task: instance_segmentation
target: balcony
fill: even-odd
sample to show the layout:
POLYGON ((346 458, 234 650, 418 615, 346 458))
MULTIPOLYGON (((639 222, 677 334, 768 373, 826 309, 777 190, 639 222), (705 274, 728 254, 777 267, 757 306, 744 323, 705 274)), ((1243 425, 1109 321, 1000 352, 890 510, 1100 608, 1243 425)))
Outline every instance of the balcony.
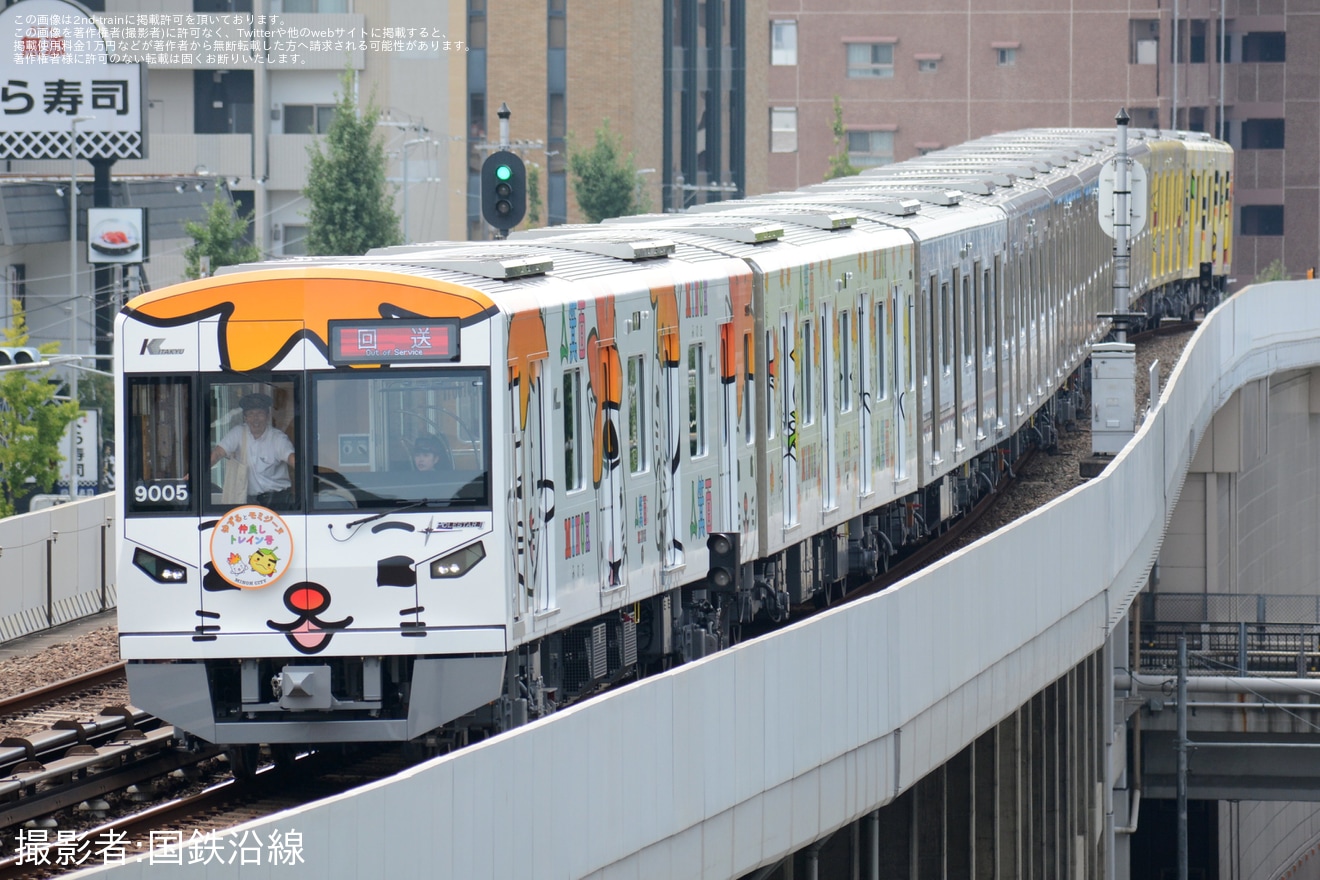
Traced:
POLYGON ((148 158, 144 160, 120 160, 114 167, 115 174, 178 174, 193 175, 201 167, 210 175, 246 178, 252 176, 252 134, 167 134, 161 133, 148 135, 148 158))
POLYGON ((309 160, 308 147, 320 139, 320 135, 304 134, 274 134, 269 137, 269 158, 270 179, 267 184, 269 190, 300 190, 306 185, 309 160))

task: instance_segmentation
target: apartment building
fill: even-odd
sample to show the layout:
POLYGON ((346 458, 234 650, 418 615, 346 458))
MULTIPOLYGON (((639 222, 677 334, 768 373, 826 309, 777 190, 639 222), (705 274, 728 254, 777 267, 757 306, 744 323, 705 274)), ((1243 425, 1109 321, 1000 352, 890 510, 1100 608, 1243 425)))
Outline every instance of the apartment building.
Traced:
POLYGON ((650 211, 662 211, 764 191, 766 186, 765 65, 768 35, 759 23, 765 20, 765 0, 500 0, 469 0, 468 32, 474 49, 469 55, 468 108, 471 133, 469 235, 481 238, 479 194, 475 175, 488 142, 498 138, 497 110, 503 103, 511 110, 510 137, 527 162, 537 166, 542 194, 541 224, 580 221, 572 190, 566 155, 573 149, 588 149, 605 121, 632 155, 650 211))
POLYGON ((845 148, 855 166, 884 164, 995 132, 1035 126, 1112 127, 1119 107, 1126 107, 1135 126, 1206 131, 1227 139, 1238 150, 1235 194, 1238 206, 1235 275, 1244 283, 1277 258, 1297 277, 1317 263, 1320 244, 1320 69, 1307 49, 1320 34, 1320 5, 1310 0, 924 0, 919 4, 869 0, 769 0, 769 92, 766 115, 770 138, 768 189, 787 189, 820 181, 831 154, 845 148), (836 146, 831 129, 835 96, 842 104, 846 143, 836 146))

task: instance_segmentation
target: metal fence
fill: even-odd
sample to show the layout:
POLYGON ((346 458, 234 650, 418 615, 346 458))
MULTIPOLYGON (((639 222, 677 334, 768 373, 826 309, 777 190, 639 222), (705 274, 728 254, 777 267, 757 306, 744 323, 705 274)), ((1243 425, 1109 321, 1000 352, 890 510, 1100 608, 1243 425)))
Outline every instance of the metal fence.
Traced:
POLYGON ((1189 666, 1188 673, 1192 675, 1277 676, 1320 677, 1320 624, 1225 623, 1204 622, 1200 623, 1143 621, 1140 628, 1140 671, 1152 673, 1164 673, 1177 669, 1177 637, 1186 636, 1189 666))
POLYGON ((1141 595, 1141 617, 1142 621, 1231 623, 1246 622, 1266 624, 1320 624, 1320 595, 1237 595, 1223 594, 1146 592, 1141 595))

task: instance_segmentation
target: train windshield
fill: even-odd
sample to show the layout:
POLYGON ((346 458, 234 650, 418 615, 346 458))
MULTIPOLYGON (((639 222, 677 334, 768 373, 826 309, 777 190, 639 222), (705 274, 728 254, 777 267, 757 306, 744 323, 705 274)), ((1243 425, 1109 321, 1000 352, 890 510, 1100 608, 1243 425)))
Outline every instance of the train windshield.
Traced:
POLYGON ((460 509, 490 509, 490 468, 488 371, 463 369, 413 370, 403 371, 354 371, 350 374, 313 374, 312 395, 314 417, 311 509, 325 511, 349 508, 394 508, 408 505, 460 509))

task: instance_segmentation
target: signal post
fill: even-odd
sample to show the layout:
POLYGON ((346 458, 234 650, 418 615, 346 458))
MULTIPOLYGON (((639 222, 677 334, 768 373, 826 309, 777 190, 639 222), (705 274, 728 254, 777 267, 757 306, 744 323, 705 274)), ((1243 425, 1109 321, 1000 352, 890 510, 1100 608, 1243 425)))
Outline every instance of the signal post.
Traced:
POLYGON ((497 114, 500 120, 500 149, 488 156, 482 164, 481 174, 482 212, 486 222, 496 229, 498 239, 507 238, 509 230, 517 226, 525 216, 527 199, 526 168, 521 158, 509 150, 509 120, 511 113, 506 103, 502 103, 497 114))

